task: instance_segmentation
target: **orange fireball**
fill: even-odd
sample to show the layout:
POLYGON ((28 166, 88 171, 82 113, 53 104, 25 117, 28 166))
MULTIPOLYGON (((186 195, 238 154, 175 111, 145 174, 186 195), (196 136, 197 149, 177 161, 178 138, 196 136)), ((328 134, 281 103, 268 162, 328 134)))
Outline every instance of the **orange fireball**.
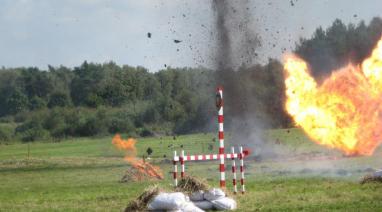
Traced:
POLYGON ((294 55, 289 55, 285 57, 285 62, 284 66, 285 72, 286 95, 287 99, 285 104, 287 112, 292 116, 296 124, 302 128, 311 139, 319 144, 342 150, 346 155, 371 155, 382 140, 382 39, 381 39, 369 58, 365 59, 361 65, 356 65, 350 64, 338 70, 333 71, 331 75, 319 86, 310 74, 308 66, 305 61, 294 55))

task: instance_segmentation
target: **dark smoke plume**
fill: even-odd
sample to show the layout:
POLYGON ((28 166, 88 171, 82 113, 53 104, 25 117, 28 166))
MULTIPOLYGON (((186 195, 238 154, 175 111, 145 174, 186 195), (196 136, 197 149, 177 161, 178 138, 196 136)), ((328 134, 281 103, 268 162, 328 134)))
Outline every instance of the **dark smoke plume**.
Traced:
POLYGON ((249 1, 247 0, 212 0, 216 20, 215 23, 217 34, 216 63, 216 67, 220 70, 224 70, 228 69, 232 70, 244 65, 247 66, 251 65, 256 56, 255 55, 255 48, 259 45, 259 41, 254 29, 254 26, 252 21, 254 17, 251 13, 249 1))
POLYGON ((215 57, 216 75, 216 80, 218 84, 223 85, 224 89, 225 109, 229 117, 227 125, 234 134, 236 129, 240 129, 242 134, 244 129, 253 130, 253 121, 255 120, 254 113, 248 114, 248 111, 253 111, 255 108, 248 109, 248 107, 255 107, 253 95, 246 90, 245 87, 240 85, 240 80, 236 79, 235 70, 247 68, 252 65, 256 57, 256 49, 260 43, 258 37, 255 32, 252 20, 254 16, 251 13, 250 5, 248 0, 237 1, 231 0, 213 0, 212 4, 215 15, 216 39, 215 57))
POLYGON ((227 22, 226 13, 230 10, 229 6, 228 1, 224 0, 213 0, 214 11, 216 12, 216 21, 217 37, 218 35, 217 42, 217 46, 216 57, 217 67, 219 71, 226 71, 232 69, 232 52, 230 38, 230 29, 227 22))

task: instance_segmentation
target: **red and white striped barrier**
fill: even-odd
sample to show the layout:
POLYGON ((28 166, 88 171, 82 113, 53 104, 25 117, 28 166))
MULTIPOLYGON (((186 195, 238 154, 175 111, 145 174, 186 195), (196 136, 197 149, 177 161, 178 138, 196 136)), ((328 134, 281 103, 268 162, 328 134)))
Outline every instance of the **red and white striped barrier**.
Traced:
POLYGON ((218 123, 219 129, 218 133, 219 145, 219 150, 220 158, 219 156, 220 162, 219 166, 220 176, 220 187, 223 188, 225 187, 225 157, 221 156, 224 154, 224 124, 223 105, 223 88, 219 86, 217 89, 216 100, 216 105, 218 109, 218 123))
POLYGON ((185 178, 185 162, 188 161, 202 161, 217 160, 221 161, 222 158, 227 159, 231 159, 232 161, 232 167, 233 179, 232 181, 234 189, 234 193, 237 193, 237 189, 236 172, 237 168, 236 167, 235 159, 239 159, 240 161, 240 169, 239 169, 241 174, 240 177, 241 177, 240 181, 242 188, 241 190, 243 194, 245 192, 244 181, 244 160, 243 160, 248 154, 248 152, 243 152, 243 148, 241 146, 240 148, 240 152, 235 154, 234 147, 231 147, 231 153, 219 154, 215 154, 193 155, 185 155, 184 150, 181 150, 181 152, 180 156, 177 156, 177 152, 175 150, 174 153, 173 162, 174 168, 174 172, 173 176, 174 180, 174 184, 176 187, 178 182, 177 179, 177 162, 179 162, 181 166, 181 178, 185 178))
POLYGON ((240 161, 240 165, 241 181, 241 185, 242 189, 241 190, 244 195, 245 192, 245 187, 244 180, 245 182, 244 169, 244 158, 243 149, 244 148, 240 147, 240 152, 239 157, 240 161))
POLYGON ((226 186, 225 179, 225 159, 232 159, 232 169, 233 179, 232 181, 234 189, 234 193, 237 194, 236 166, 235 159, 240 159, 240 174, 241 192, 243 193, 245 192, 244 177, 244 158, 249 154, 248 151, 244 151, 240 146, 239 153, 235 153, 234 147, 231 147, 231 153, 224 153, 224 127, 223 104, 223 91, 222 87, 218 87, 216 95, 216 104, 218 111, 218 122, 219 130, 218 134, 219 142, 219 154, 209 154, 189 155, 185 155, 183 149, 179 157, 176 151, 174 151, 173 163, 174 167, 174 171, 173 175, 174 181, 175 186, 177 186, 177 163, 179 160, 181 167, 181 178, 184 178, 185 174, 185 161, 198 161, 219 160, 220 183, 220 187, 224 188, 226 186))
MULTIPOLYGON (((220 159, 220 157, 224 157, 226 159, 234 159, 239 158, 239 154, 233 153, 227 153, 223 154, 214 154, 196 155, 184 155, 182 160, 185 161, 199 161, 216 160, 220 159)), ((174 161, 181 161, 181 157, 183 156, 174 156, 174 161)))
MULTIPOLYGON (((177 161, 173 160, 174 169, 173 174, 174 184, 176 187, 178 183, 177 178, 177 161)), ((178 152, 174 151, 174 158, 177 157, 177 153, 178 152)))
MULTIPOLYGON (((234 194, 238 193, 237 192, 236 175, 236 167, 235 158, 232 158, 232 171, 233 177, 232 181, 234 189, 234 194)), ((235 154, 234 147, 231 147, 231 154, 235 154)))

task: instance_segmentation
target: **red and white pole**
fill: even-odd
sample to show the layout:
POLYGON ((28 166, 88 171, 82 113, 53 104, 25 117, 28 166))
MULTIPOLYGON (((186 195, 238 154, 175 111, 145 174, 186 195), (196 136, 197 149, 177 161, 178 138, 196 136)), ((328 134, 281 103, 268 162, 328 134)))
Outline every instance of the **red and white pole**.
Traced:
MULTIPOLYGON (((232 165, 233 181, 232 179, 234 190, 234 194, 238 193, 237 192, 237 188, 236 175, 236 167, 235 158, 232 157, 232 165)), ((235 153, 234 147, 231 147, 231 152, 233 156, 235 153)))
POLYGON ((173 161, 174 169, 173 175, 174 183, 175 188, 178 184, 177 177, 177 159, 176 161, 177 156, 177 152, 175 151, 174 151, 174 157, 173 161))
POLYGON ((244 159, 243 147, 240 146, 240 155, 239 153, 240 164, 241 180, 241 188, 242 186, 241 190, 244 195, 245 192, 245 187, 244 183, 245 179, 244 174, 244 162, 243 157, 244 159))
POLYGON ((181 169, 181 178, 184 178, 185 176, 185 171, 184 156, 184 149, 183 151, 182 149, 180 158, 179 161, 180 159, 181 169))
POLYGON ((224 151, 224 128, 223 103, 223 89, 220 85, 217 89, 216 100, 216 105, 218 109, 218 122, 219 130, 218 134, 219 142, 220 165, 219 167, 220 173, 220 187, 223 188, 225 187, 225 170, 224 151))

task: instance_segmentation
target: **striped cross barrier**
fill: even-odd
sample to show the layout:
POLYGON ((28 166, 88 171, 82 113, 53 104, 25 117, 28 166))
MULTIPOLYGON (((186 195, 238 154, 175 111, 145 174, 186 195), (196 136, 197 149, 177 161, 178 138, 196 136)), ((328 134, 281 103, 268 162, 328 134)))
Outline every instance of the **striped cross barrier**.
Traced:
MULTIPOLYGON (((233 159, 240 158, 240 154, 234 153, 217 154, 213 154, 195 155, 185 155, 182 156, 183 153, 184 155, 184 152, 182 149, 181 153, 181 156, 179 156, 174 155, 174 161, 182 161, 180 160, 187 161, 200 161, 217 160, 221 158, 219 157, 223 157, 226 159, 233 159)), ((174 151, 174 154, 176 154, 176 151, 174 151)), ((234 150, 233 146, 232 149, 234 150)), ((242 153, 245 154, 247 153, 242 153)))
POLYGON ((179 161, 181 168, 181 178, 184 178, 185 174, 185 161, 200 161, 219 160, 220 183, 220 187, 223 188, 226 186, 225 175, 225 159, 232 159, 232 168, 233 178, 232 182, 234 187, 234 193, 237 193, 236 163, 234 159, 238 159, 240 162, 240 178, 241 190, 243 194, 245 192, 245 188, 244 181, 245 181, 244 174, 244 158, 250 153, 247 151, 243 151, 242 147, 239 148, 239 153, 235 153, 234 147, 231 147, 231 153, 225 153, 224 140, 224 126, 223 103, 223 88, 218 86, 216 94, 216 105, 218 112, 218 128, 219 150, 219 154, 207 154, 189 155, 185 155, 183 149, 178 157, 176 150, 174 153, 173 162, 174 168, 173 177, 174 181, 174 185, 177 186, 177 177, 178 171, 177 164, 179 161))
MULTIPOLYGON (((235 154, 234 147, 231 147, 231 153, 219 154, 209 154, 189 155, 185 155, 184 150, 181 150, 181 153, 178 157, 177 152, 178 151, 174 151, 173 163, 174 167, 173 177, 174 181, 174 185, 177 186, 178 181, 177 178, 178 172, 177 164, 179 161, 181 168, 180 174, 181 178, 185 178, 185 162, 188 161, 204 161, 217 160, 221 160, 221 158, 227 159, 231 159, 232 161, 232 169, 233 179, 232 181, 234 189, 234 193, 236 194, 237 192, 236 173, 237 168, 236 167, 235 159, 239 159, 240 161, 240 171, 241 192, 243 193, 245 192, 244 177, 244 160, 243 160, 248 154, 247 150, 243 152, 243 148, 241 146, 240 148, 240 152, 235 154)), ((226 170, 220 170, 220 172, 224 172, 226 170)))

